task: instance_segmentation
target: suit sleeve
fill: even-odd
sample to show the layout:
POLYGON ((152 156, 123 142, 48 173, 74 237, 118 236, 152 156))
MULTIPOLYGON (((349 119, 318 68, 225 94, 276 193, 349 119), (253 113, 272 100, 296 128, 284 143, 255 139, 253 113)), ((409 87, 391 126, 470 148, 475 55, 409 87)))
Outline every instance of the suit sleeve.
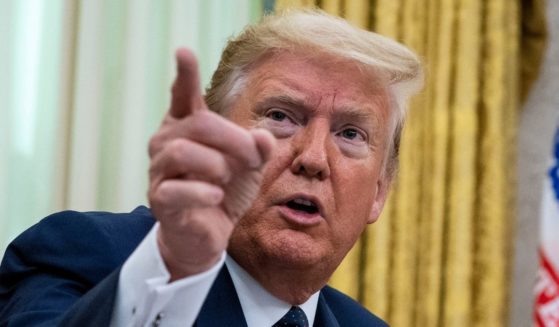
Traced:
POLYGON ((118 280, 121 265, 145 235, 153 223, 149 215, 135 214, 120 215, 101 213, 93 213, 85 214, 67 211, 47 217, 14 240, 7 248, 0 269, 0 326, 25 326, 86 325, 107 326, 110 322, 118 280), (129 228, 120 228, 124 224, 129 228))

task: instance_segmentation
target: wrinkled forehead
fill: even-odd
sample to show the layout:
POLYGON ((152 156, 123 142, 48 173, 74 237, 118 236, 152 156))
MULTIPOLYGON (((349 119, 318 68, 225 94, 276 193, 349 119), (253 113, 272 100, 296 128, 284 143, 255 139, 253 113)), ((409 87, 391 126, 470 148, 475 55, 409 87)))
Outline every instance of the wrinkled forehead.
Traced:
POLYGON ((316 72, 325 72, 333 77, 322 81, 326 85, 334 84, 350 80, 361 83, 372 95, 377 95, 385 92, 389 87, 389 82, 387 77, 379 70, 353 59, 332 54, 319 49, 307 48, 309 49, 276 49, 270 50, 263 54, 254 62, 248 65, 245 70, 251 79, 258 79, 263 72, 268 71, 273 71, 277 73, 288 73, 292 75, 301 75, 310 71, 303 69, 307 66, 313 66, 316 72), (295 68, 296 70, 287 71, 286 68, 295 68), (339 77, 347 77, 340 80, 339 77))
POLYGON ((390 99, 388 86, 383 81, 375 72, 357 62, 323 53, 313 53, 301 51, 275 51, 262 56, 248 71, 245 92, 249 92, 251 97, 257 98, 282 96, 289 101, 296 101, 311 106, 317 106, 325 101, 330 101, 333 107, 361 109, 385 116, 390 116, 390 99))

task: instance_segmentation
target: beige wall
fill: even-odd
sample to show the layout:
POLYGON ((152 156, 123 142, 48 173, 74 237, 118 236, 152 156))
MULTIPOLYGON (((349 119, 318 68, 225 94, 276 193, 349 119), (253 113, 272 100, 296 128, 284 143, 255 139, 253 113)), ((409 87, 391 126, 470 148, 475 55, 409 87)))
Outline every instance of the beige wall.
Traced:
POLYGON ((533 291, 538 262, 537 253, 539 226, 540 199, 543 187, 543 179, 549 166, 551 155, 552 137, 559 119, 559 0, 547 0, 548 46, 540 76, 533 89, 523 109, 520 121, 519 148, 518 213, 516 228, 515 261, 513 268, 513 288, 511 310, 511 326, 523 327, 532 325, 533 291))

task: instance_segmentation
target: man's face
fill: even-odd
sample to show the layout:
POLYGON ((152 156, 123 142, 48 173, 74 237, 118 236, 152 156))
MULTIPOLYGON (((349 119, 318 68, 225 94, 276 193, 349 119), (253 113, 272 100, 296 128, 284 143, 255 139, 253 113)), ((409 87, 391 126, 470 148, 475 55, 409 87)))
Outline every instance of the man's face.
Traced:
POLYGON ((273 260, 276 265, 301 268, 322 266, 326 271, 335 269, 367 225, 377 219, 383 206, 390 181, 383 174, 389 148, 392 127, 386 91, 354 64, 340 61, 324 55, 304 56, 283 52, 263 58, 250 72, 243 92, 235 102, 228 116, 233 121, 246 128, 258 127, 268 129, 278 140, 274 154, 264 170, 260 191, 253 205, 240 221, 231 238, 229 251, 234 257, 249 256, 259 260, 273 260))

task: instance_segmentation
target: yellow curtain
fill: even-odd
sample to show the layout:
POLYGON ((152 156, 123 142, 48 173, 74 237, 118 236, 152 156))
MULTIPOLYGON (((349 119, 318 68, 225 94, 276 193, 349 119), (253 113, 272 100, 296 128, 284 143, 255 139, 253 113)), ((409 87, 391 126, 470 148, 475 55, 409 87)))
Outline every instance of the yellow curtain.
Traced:
POLYGON ((353 297, 394 326, 505 326, 508 320, 508 302, 515 201, 515 153, 518 113, 521 88, 524 96, 526 87, 519 82, 534 80, 543 50, 545 25, 541 20, 543 7, 540 0, 355 0, 324 0, 320 1, 278 0, 276 10, 297 6, 317 6, 330 13, 342 16, 357 26, 370 29, 401 41, 417 51, 424 60, 427 72, 426 87, 423 93, 412 101, 402 141, 400 172, 381 219, 369 228, 358 244, 353 248, 332 278, 331 284, 353 297), (530 70, 519 66, 520 56, 531 63, 530 70), (526 39, 521 33, 527 26, 532 29, 526 39), (520 43, 534 46, 520 49, 520 43))

